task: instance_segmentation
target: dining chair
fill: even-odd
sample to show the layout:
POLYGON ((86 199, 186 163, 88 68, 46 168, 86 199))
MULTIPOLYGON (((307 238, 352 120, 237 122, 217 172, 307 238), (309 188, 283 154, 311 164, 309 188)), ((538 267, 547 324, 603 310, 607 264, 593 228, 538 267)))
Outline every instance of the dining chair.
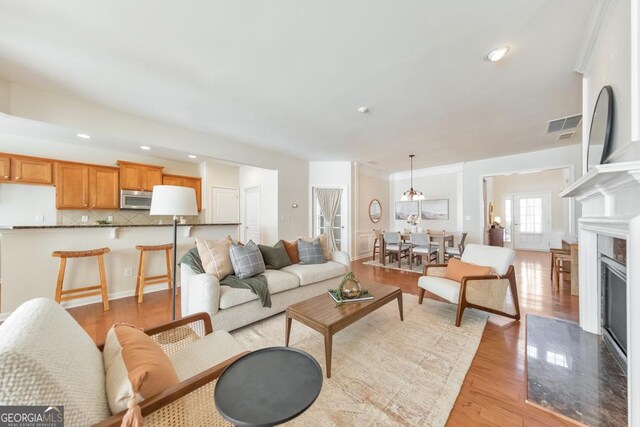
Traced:
POLYGON ((373 229, 373 230, 375 237, 373 247, 373 261, 375 262, 376 257, 376 253, 382 256, 381 252, 382 240, 384 231, 380 229, 373 229))
POLYGON ((426 256, 427 260, 427 263, 430 263, 437 258, 437 253, 438 251, 436 247, 431 246, 430 241, 430 236, 426 233, 410 233, 410 244, 411 242, 410 250, 409 265, 411 269, 414 259, 419 258, 421 261, 423 256, 426 256))
POLYGON ((410 244, 404 243, 401 237, 401 232, 384 232, 384 242, 383 265, 386 265, 386 257, 389 256, 390 263, 393 255, 397 256, 398 262, 398 268, 401 268, 401 262, 402 258, 406 258, 410 249, 410 244))
POLYGON ((466 238, 468 233, 464 231, 461 236, 461 239, 457 246, 449 247, 445 247, 445 260, 448 260, 450 258, 455 258, 460 259, 464 251, 466 238))

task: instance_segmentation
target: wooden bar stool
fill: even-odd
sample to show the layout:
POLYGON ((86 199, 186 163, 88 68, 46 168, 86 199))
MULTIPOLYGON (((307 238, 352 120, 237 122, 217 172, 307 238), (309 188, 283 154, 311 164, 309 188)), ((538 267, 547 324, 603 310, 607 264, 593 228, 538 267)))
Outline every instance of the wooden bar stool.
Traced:
POLYGON ((165 244, 163 245, 152 245, 154 246, 137 245, 136 249, 140 251, 140 254, 136 284, 136 290, 135 294, 139 303, 143 303, 144 288, 145 286, 154 284, 168 282, 168 289, 172 289, 172 277, 171 264, 172 266, 171 252, 173 248, 173 244, 165 244), (166 265, 167 272, 163 275, 153 276, 145 276, 144 273, 145 268, 146 252, 154 252, 157 251, 165 251, 166 265))
POLYGON ((553 270, 553 283, 557 292, 560 292, 560 287, 565 278, 564 273, 571 273, 571 258, 570 254, 555 253, 555 264, 553 270))
POLYGON ((110 252, 110 249, 108 247, 99 249, 80 251, 54 251, 51 256, 60 258, 60 264, 58 273, 55 297, 56 302, 60 303, 62 301, 86 297, 96 295, 101 295, 104 311, 109 311, 109 305, 106 276, 104 264, 104 255, 110 252), (86 257, 97 257, 100 277, 100 284, 76 289, 63 290, 63 284, 67 259, 70 258, 84 258, 86 257))

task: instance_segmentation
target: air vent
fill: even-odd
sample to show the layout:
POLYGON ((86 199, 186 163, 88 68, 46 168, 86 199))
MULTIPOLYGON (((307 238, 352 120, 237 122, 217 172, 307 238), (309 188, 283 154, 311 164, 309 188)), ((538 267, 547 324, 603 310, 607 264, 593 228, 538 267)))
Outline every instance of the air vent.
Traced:
POLYGON ((573 131, 572 132, 568 132, 560 134, 558 138, 558 140, 564 140, 572 138, 575 134, 577 132, 573 131))
POLYGON ((582 117, 581 113, 578 115, 570 116, 549 121, 548 124, 547 133, 550 133, 567 130, 574 129, 580 124, 582 117))

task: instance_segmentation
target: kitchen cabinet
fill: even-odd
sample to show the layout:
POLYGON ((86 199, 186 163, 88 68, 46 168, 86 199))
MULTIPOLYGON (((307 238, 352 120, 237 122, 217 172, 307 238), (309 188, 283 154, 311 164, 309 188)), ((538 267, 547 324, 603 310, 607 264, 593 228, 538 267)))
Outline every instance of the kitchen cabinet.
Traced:
POLYGON ((162 178, 162 185, 171 185, 187 187, 195 189, 198 212, 202 211, 202 201, 201 178, 185 176, 173 175, 168 175, 164 174, 162 178))
POLYGON ((89 171, 89 197, 91 209, 106 209, 115 210, 119 209, 120 194, 119 187, 119 168, 90 166, 89 171))
POLYGON ((122 161, 117 162, 120 168, 120 189, 143 191, 152 191, 154 185, 162 185, 163 177, 162 173, 163 167, 161 166, 147 165, 122 161))
POLYGON ((10 164, 11 166, 11 159, 8 155, 0 154, 0 181, 10 181, 11 175, 10 164))
POLYGON ((82 164, 61 162, 57 164, 56 175, 56 209, 80 209, 84 210, 97 209, 108 209, 115 210, 119 208, 119 169, 115 168, 82 164))
POLYGON ((54 160, 0 153, 0 181, 17 183, 32 184, 52 185, 54 181, 54 173, 53 175, 54 164, 54 160))
POLYGON ((56 209, 89 209, 89 165, 71 163, 58 163, 56 170, 56 209))

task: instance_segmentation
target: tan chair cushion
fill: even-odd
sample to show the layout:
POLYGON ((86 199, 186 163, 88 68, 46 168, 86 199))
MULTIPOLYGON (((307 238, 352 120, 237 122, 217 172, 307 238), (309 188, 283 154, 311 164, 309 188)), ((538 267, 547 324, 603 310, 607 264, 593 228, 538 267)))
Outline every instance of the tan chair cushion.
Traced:
POLYGON ((480 266, 457 260, 458 259, 450 259, 446 271, 445 278, 461 283, 464 277, 473 276, 480 276, 492 274, 493 268, 486 266, 480 266))
POLYGON ((201 338, 184 348, 169 356, 181 382, 186 380, 245 351, 241 344, 227 332, 223 330, 215 330, 212 333, 201 338))
POLYGON ((222 240, 207 240, 197 236, 196 241, 196 246, 205 272, 214 276, 219 280, 223 279, 234 272, 233 269, 229 251, 232 241, 230 238, 222 240))
POLYGON ((160 393, 171 386, 179 383, 179 379, 171 361, 154 340, 142 331, 132 326, 121 324, 116 324, 109 331, 106 338, 103 354, 106 374, 106 386, 108 402, 113 414, 127 409, 127 404, 130 398, 135 394, 138 402, 160 393))
POLYGON ((293 264, 297 264, 300 262, 298 248, 297 240, 293 242, 290 242, 283 240, 284 245, 287 253, 290 259, 293 264))
POLYGON ((303 241, 308 242, 312 242, 317 238, 321 239, 320 240, 320 244, 322 248, 323 254, 326 261, 331 261, 331 252, 328 247, 328 243, 327 238, 325 234, 320 234, 319 236, 315 237, 300 237, 303 241))

